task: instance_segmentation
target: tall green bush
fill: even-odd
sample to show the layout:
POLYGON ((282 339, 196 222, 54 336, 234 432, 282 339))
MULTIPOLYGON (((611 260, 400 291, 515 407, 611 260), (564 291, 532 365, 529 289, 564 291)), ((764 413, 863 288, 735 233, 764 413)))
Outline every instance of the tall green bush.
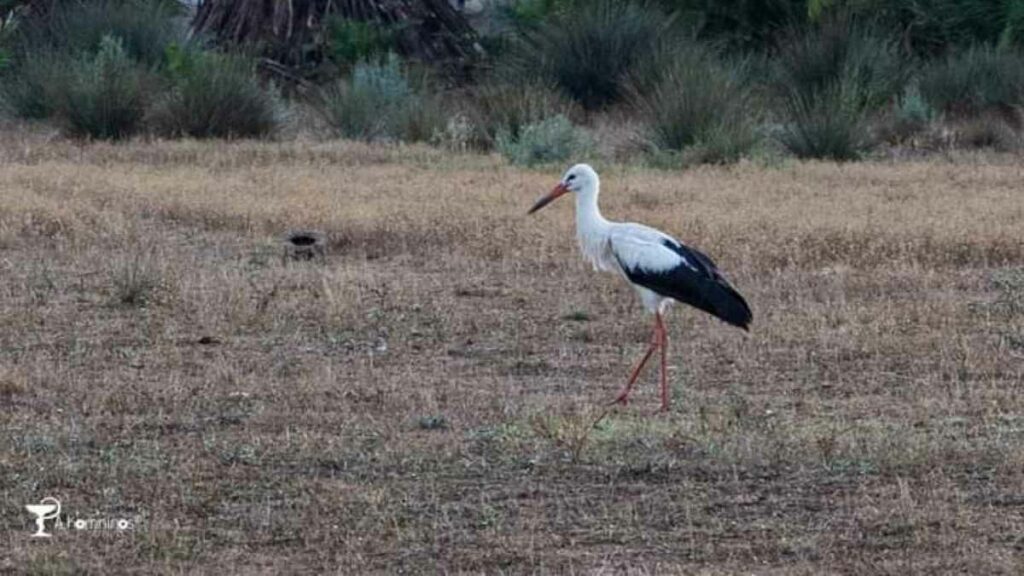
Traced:
POLYGON ((381 27, 373 23, 339 17, 331 17, 326 23, 327 39, 326 54, 333 62, 344 69, 349 69, 359 62, 378 59, 386 56, 393 49, 394 41, 393 31, 381 27))
POLYGON ((818 93, 832 90, 835 85, 843 83, 846 97, 852 99, 851 103, 866 111, 877 110, 899 94, 907 79, 908 66, 900 54, 895 39, 884 36, 878 29, 844 16, 827 19, 818 25, 803 29, 793 29, 783 39, 775 55, 775 85, 777 92, 786 95, 798 93, 805 98, 811 98, 818 93))
POLYGON ((531 166, 545 163, 566 161, 577 155, 585 154, 591 146, 589 139, 564 116, 558 115, 542 121, 524 126, 516 137, 505 131, 498 132, 495 146, 509 161, 515 164, 531 166))
POLYGON ((653 4, 632 0, 594 0, 589 2, 575 2, 568 8, 556 11, 536 26, 523 31, 511 57, 512 66, 521 78, 538 77, 550 81, 589 110, 600 109, 624 98, 626 74, 634 67, 655 56, 660 46, 676 34, 670 18, 653 4))
POLYGON ((975 46, 930 63, 922 73, 919 84, 921 95, 930 106, 948 115, 957 116, 976 116, 985 112, 1007 110, 1024 105, 1024 53, 1009 49, 998 49, 987 46, 975 46))
POLYGON ((713 53, 695 46, 677 49, 675 62, 664 71, 662 79, 650 89, 638 88, 633 93, 633 102, 644 120, 649 141, 656 152, 687 153, 690 161, 713 163, 726 163, 736 161, 756 145, 758 138, 755 127, 759 117, 758 107, 746 78, 745 65, 741 62, 720 61, 713 53))
POLYGON ((368 141, 377 139, 417 141, 428 140, 444 128, 444 117, 440 99, 428 93, 424 82, 414 87, 397 56, 392 54, 383 62, 361 62, 355 66, 350 77, 342 79, 321 91, 317 110, 328 126, 340 136, 368 141))
POLYGON ((58 108, 58 101, 69 78, 70 61, 68 56, 44 50, 32 54, 30 58, 24 59, 16 64, 12 64, 5 70, 0 72, 0 97, 5 103, 10 113, 18 117, 30 119, 43 119, 52 116, 58 108))
POLYGON ((176 42, 183 42, 187 34, 179 3, 166 0, 91 0, 58 2, 42 16, 25 18, 13 35, 11 41, 22 55, 29 57, 34 53, 45 50, 72 55, 97 52, 104 38, 108 36, 119 39, 126 54, 135 60, 150 66, 158 66, 163 60, 166 47, 176 42))
POLYGON ((669 13, 677 14, 680 21, 691 28, 698 40, 726 47, 732 53, 747 53, 766 50, 773 46, 780 30, 792 25, 806 24, 812 0, 659 0, 659 4, 669 13))
POLYGON ((858 157, 871 146, 867 122, 892 105, 903 89, 907 76, 907 67, 900 55, 895 40, 886 38, 875 29, 844 16, 824 19, 820 24, 805 30, 793 30, 783 39, 775 59, 774 93, 785 125, 779 134, 781 143, 797 156, 849 160, 858 157))
POLYGON ((169 50, 168 57, 172 85, 169 91, 155 103, 149 114, 149 119, 155 132, 168 136, 188 136, 196 138, 229 138, 265 136, 273 131, 278 123, 278 102, 273 94, 261 86, 255 74, 254 64, 247 58, 225 54, 194 52, 185 57, 180 50, 169 50))
POLYGON ((539 81, 506 82, 492 79, 483 82, 471 88, 468 94, 470 102, 470 117, 476 132, 475 139, 477 144, 486 148, 494 145, 498 132, 503 132, 516 139, 523 127, 561 114, 570 118, 578 115, 578 105, 555 88, 539 81))
POLYGON ((103 139, 122 139, 137 133, 141 128, 149 91, 150 78, 126 52, 119 39, 107 35, 101 42, 96 56, 81 56, 72 66, 66 86, 57 98, 57 113, 70 136, 103 139))
POLYGON ((799 158, 816 158, 840 161, 856 160, 872 147, 867 124, 866 111, 860 105, 856 87, 840 82, 809 95, 795 93, 788 95, 784 102, 784 111, 788 120, 779 133, 779 140, 786 149, 799 158))

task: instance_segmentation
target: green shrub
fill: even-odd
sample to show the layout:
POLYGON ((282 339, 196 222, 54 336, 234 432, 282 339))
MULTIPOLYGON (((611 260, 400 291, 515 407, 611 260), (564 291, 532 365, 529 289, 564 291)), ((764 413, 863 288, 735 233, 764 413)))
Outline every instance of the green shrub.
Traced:
POLYGON ((380 27, 372 23, 338 17, 331 17, 327 23, 327 43, 325 52, 330 60, 345 69, 349 69, 359 62, 379 59, 386 56, 393 46, 394 40, 392 31, 380 27))
POLYGON ((386 139, 396 139, 413 141, 428 140, 445 126, 440 100, 427 94, 425 88, 415 90, 407 75, 403 71, 398 57, 392 53, 383 63, 361 62, 355 66, 350 77, 339 81, 321 92, 321 97, 317 109, 330 128, 342 137, 365 140, 386 139))
POLYGON ((837 6, 853 10, 859 15, 877 22, 885 27, 891 37, 898 37, 902 46, 912 54, 923 57, 932 57, 956 46, 967 46, 979 43, 994 45, 998 43, 1019 43, 1021 39, 1021 4, 1015 1, 994 0, 872 0, 844 3, 838 3, 831 0, 814 0, 819 4, 837 6))
POLYGON ((535 27, 522 32, 512 57, 512 67, 517 69, 519 78, 539 77, 554 84, 589 110, 599 109, 618 101, 624 96, 624 76, 634 67, 654 56, 662 43, 674 34, 670 19, 656 7, 639 1, 619 0, 594 0, 590 2, 574 2, 571 9, 559 10, 535 27))
POLYGON ((575 155, 584 154, 590 147, 590 141, 563 115, 558 115, 542 121, 524 126, 517 138, 505 131, 499 132, 496 139, 497 148, 511 163, 530 166, 537 164, 564 161, 575 155))
POLYGON ((922 126, 933 120, 935 115, 935 111, 927 102, 921 94, 918 86, 914 85, 907 89, 900 99, 896 110, 899 120, 906 123, 922 126))
POLYGON ((397 105, 411 97, 413 93, 413 89, 409 79, 403 71, 400 59, 396 54, 390 53, 386 60, 379 64, 370 62, 360 64, 354 68, 351 79, 354 86, 364 88, 375 94, 380 100, 380 106, 387 108, 397 105))
POLYGON ((58 101, 69 79, 69 58, 47 51, 41 51, 34 54, 28 59, 13 65, 0 76, 0 99, 4 100, 9 111, 16 116, 28 119, 42 119, 52 116, 59 105, 58 101))
MULTIPOLYGON (((82 73, 72 74, 70 68, 81 68, 101 49, 105 38, 116 38, 127 57, 148 67, 160 66, 166 46, 185 37, 185 29, 180 16, 181 5, 171 0, 98 0, 89 2, 69 0, 51 3, 50 10, 20 13, 15 26, 5 33, 5 46, 9 51, 9 65, 0 80, 0 95, 7 103, 7 107, 17 116, 36 119, 50 117, 62 107, 72 90, 87 90, 81 81, 82 73)), ((71 111, 63 120, 86 114, 71 111)))
POLYGON ((539 25, 557 11, 564 10, 570 5, 572 0, 519 0, 498 5, 502 16, 511 23, 513 27, 520 29, 528 29, 539 25))
POLYGON ((57 113, 63 122, 68 133, 73 136, 103 139, 119 139, 131 136, 141 129, 149 88, 147 75, 125 51, 119 39, 107 36, 101 42, 99 50, 95 56, 79 58, 72 67, 67 84, 58 99, 57 113))
POLYGON ((916 84, 909 87, 900 98, 892 113, 885 118, 879 128, 879 136, 884 140, 894 144, 902 143, 926 130, 928 126, 935 118, 936 112, 922 97, 916 84))
POLYGON ((788 121, 781 130, 778 138, 784 147, 799 158, 821 158, 842 161, 856 160, 871 148, 865 112, 858 102, 858 94, 851 94, 841 83, 808 98, 798 93, 792 93, 785 102, 785 111, 788 121))
POLYGON ((319 111, 330 127, 342 137, 366 140, 392 136, 395 115, 412 96, 412 89, 401 69, 397 56, 391 55, 383 64, 363 62, 356 65, 350 78, 340 80, 334 85, 323 91, 319 111))
POLYGON ((168 56, 173 85, 167 93, 155 103, 149 114, 149 119, 155 131, 166 136, 188 136, 196 138, 216 138, 259 137, 271 133, 278 125, 278 104, 273 94, 260 86, 252 61, 242 57, 215 53, 196 53, 188 58, 177 50, 170 50, 168 56))
POLYGON ((322 90, 317 110, 331 130, 341 137, 370 141, 385 133, 385 119, 381 114, 374 94, 364 87, 358 86, 349 81, 342 80, 322 90))
POLYGON ((779 31, 789 24, 806 21, 815 0, 658 0, 667 12, 678 13, 682 21, 692 25, 699 40, 723 46, 741 53, 761 51, 772 46, 779 31))
POLYGON ((74 55, 96 52, 107 35, 120 40, 124 50, 130 57, 151 67, 163 62, 166 47, 185 38, 186 30, 180 15, 181 6, 169 0, 94 0, 86 2, 71 1, 54 3, 53 8, 42 17, 27 18, 14 35, 14 42, 23 54, 30 54, 43 50, 74 55))
POLYGON ((516 83, 490 80, 482 83, 470 89, 468 94, 470 101, 470 118, 476 132, 474 139, 477 145, 486 148, 492 147, 499 132, 503 132, 514 139, 518 137, 522 127, 561 114, 573 119, 578 113, 578 106, 571 100, 555 89, 541 82, 527 81, 516 83))
POLYGON ((976 46, 951 55, 928 66, 920 77, 920 90, 925 101, 934 108, 948 115, 964 117, 975 116, 987 111, 1024 106, 1024 54, 1010 50, 1000 50, 989 47, 976 46))
POLYGON ((845 99, 861 111, 877 111, 899 94, 906 82, 907 68, 900 56, 894 39, 884 38, 878 31, 845 17, 838 16, 824 20, 820 25, 803 30, 793 30, 783 39, 775 59, 775 90, 787 100, 797 93, 802 99, 813 99, 816 94, 832 91, 842 82, 845 99))
POLYGON ((872 117, 881 114, 900 93, 905 83, 906 68, 893 41, 882 38, 875 30, 840 15, 824 19, 819 25, 803 31, 791 32, 782 42, 776 61, 774 92, 781 105, 784 126, 778 136, 783 146, 800 158, 824 158, 843 161, 859 158, 872 144, 867 126, 872 117))
POLYGON ((726 163, 736 161, 756 145, 758 138, 755 128, 757 115, 750 87, 745 81, 745 72, 743 64, 721 62, 712 53, 692 47, 679 53, 674 63, 664 72, 662 80, 651 89, 636 89, 632 98, 645 123, 649 142, 657 153, 679 153, 687 150, 689 160, 702 163, 726 163))

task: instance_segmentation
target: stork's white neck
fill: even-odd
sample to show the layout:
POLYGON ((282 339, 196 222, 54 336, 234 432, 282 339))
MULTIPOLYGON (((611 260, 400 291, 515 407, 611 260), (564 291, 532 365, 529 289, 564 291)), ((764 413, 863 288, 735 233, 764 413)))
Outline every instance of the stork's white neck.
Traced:
POLYGON ((592 185, 576 193, 576 216, 577 238, 581 252, 596 268, 607 269, 607 240, 611 223, 603 217, 598 206, 599 184, 595 181, 592 185))

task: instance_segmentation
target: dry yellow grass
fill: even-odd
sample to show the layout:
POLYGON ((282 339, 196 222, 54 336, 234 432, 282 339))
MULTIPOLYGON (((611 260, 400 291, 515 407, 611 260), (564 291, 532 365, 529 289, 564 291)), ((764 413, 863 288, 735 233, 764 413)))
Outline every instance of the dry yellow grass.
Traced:
POLYGON ((527 219, 525 209, 560 176, 558 170, 525 172, 485 157, 325 143, 146 143, 79 146, 14 132, 0 146, 0 300, 0 571, 46 574, 108 570, 144 573, 418 572, 751 573, 1019 573, 1024 567, 1024 395, 1024 183, 1020 158, 983 156, 903 163, 745 165, 677 173, 603 166, 605 215, 657 225, 712 254, 755 309, 754 333, 747 337, 681 306, 671 313, 673 412, 655 419, 654 372, 648 374, 631 405, 590 426, 646 344, 648 322, 630 290, 616 277, 595 274, 577 257, 567 200, 527 219), (50 542, 31 540, 31 519, 21 507, 55 495, 73 517, 135 517, 139 524, 126 533, 58 531, 50 542), (278 238, 291 228, 323 228, 332 239, 326 263, 282 263, 278 238))

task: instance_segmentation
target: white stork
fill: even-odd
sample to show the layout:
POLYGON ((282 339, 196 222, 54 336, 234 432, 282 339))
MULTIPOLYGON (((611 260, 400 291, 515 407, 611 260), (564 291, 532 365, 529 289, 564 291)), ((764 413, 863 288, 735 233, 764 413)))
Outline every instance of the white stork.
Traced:
POLYGON ((598 207, 599 177, 595 170, 587 164, 577 164, 569 169, 550 193, 538 200, 527 213, 532 214, 562 195, 570 192, 576 194, 576 222, 578 243, 583 255, 598 270, 619 272, 637 291, 646 309, 654 315, 655 321, 651 344, 615 401, 624 405, 643 367, 656 349, 661 348, 661 411, 667 410, 669 403, 666 367, 668 338, 662 317, 671 301, 679 301, 703 310, 731 325, 747 330, 752 319, 752 313, 744 298, 727 282, 711 259, 700 251, 686 246, 663 232, 640 224, 610 222, 602 216, 598 207))

